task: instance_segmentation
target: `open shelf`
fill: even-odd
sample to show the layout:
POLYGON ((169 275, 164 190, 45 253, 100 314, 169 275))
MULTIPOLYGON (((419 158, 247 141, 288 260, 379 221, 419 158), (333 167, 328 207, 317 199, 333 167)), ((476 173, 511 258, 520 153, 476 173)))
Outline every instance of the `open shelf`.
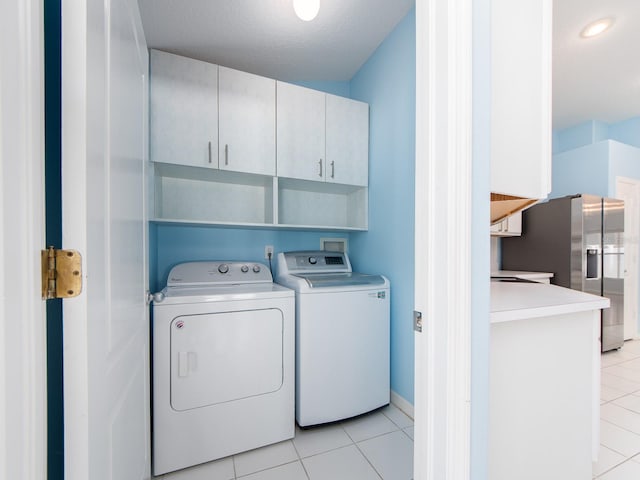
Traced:
POLYGON ((367 209, 368 191, 367 187, 362 187, 294 179, 278 178, 278 223, 292 225, 325 226, 330 225, 335 227, 361 229, 366 230, 367 226, 367 209))
POLYGON ((273 177, 223 171, 212 169, 155 163, 155 194, 153 218, 160 220, 166 219, 216 223, 221 222, 257 224, 273 224, 274 220, 273 177))
POLYGON ((234 228, 270 228, 308 230, 337 230, 358 231, 367 230, 368 208, 368 188, 366 187, 274 177, 189 166, 155 163, 153 167, 154 177, 150 217, 155 223, 172 224, 213 225, 234 228))

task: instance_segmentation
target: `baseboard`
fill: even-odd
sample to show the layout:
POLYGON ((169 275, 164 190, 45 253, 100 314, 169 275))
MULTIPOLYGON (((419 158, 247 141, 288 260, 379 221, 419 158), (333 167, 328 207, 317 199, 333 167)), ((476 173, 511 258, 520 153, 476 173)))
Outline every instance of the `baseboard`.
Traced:
POLYGON ((414 405, 391 389, 390 395, 391 403, 399 409, 413 420, 414 418, 414 405))

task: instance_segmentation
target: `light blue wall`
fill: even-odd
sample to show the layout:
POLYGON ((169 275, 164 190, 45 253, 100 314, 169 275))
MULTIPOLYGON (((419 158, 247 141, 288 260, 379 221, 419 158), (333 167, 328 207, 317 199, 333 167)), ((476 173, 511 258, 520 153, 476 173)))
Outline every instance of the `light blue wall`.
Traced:
POLYGON ((414 186, 415 134, 415 11, 411 11, 396 27, 352 79, 350 90, 353 98, 370 103, 369 232, 351 234, 351 258, 360 270, 372 273, 382 273, 391 280, 391 388, 412 404, 414 396, 414 339, 413 326, 414 292, 414 186))
POLYGON ((472 215, 471 230, 473 241, 471 247, 471 415, 470 469, 472 480, 486 480, 488 475, 489 385, 490 287, 490 238, 487 234, 487 227, 490 222, 490 205, 488 200, 490 196, 491 148, 491 68, 491 0, 474 0, 472 21, 473 35, 473 72, 472 95, 473 100, 472 137, 472 215))
POLYGON ((553 130, 553 153, 555 154, 571 150, 606 140, 613 140, 633 146, 640 147, 640 117, 633 117, 626 120, 610 124, 600 121, 592 120, 560 130, 553 130))
POLYGON ((155 278, 150 279, 154 292, 164 287, 169 271, 175 264, 187 261, 210 260, 242 260, 266 263, 264 259, 264 245, 273 245, 276 253, 282 251, 310 249, 320 249, 320 237, 341 238, 349 237, 343 232, 290 231, 275 229, 244 229, 191 226, 155 225, 157 247, 150 261, 155 265, 155 278))
POLYGON ((560 132, 554 132, 553 152, 558 153, 571 150, 577 148, 595 143, 609 138, 609 125, 603 122, 591 120, 565 129, 560 132))
POLYGON ((609 138, 623 143, 637 147, 640 147, 640 117, 636 117, 614 124, 609 127, 609 138))
POLYGON ((590 121, 559 131, 554 131, 555 152, 552 167, 552 181, 553 189, 549 197, 553 198, 576 193, 590 193, 603 196, 616 196, 616 176, 640 179, 640 117, 634 117, 627 120, 609 125, 603 122, 590 121))
POLYGON ((588 193, 603 196, 608 196, 608 187, 609 171, 606 159, 609 153, 609 141, 604 141, 582 147, 553 155, 552 166, 552 190, 549 197, 554 198, 580 193, 588 193))

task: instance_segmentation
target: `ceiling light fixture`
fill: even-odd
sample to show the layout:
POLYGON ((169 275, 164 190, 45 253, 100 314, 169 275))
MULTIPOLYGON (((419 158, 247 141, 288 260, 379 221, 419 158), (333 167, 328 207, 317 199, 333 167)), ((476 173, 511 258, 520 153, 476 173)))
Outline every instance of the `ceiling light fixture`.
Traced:
POLYGON ((614 18, 608 17, 593 22, 585 27, 579 35, 584 38, 588 38, 596 36, 602 33, 611 27, 614 22, 614 18))
POLYGON ((320 7, 320 0, 293 0, 293 7, 296 14, 299 18, 305 21, 310 21, 314 19, 317 15, 320 7))

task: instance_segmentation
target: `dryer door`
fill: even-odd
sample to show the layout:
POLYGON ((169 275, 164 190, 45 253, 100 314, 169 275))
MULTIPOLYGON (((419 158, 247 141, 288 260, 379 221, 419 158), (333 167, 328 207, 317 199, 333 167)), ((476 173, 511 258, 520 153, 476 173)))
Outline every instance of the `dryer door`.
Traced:
POLYGON ((174 410, 182 411, 269 393, 279 390, 283 382, 283 315, 280 309, 266 309, 177 316, 171 323, 171 405, 174 410))

